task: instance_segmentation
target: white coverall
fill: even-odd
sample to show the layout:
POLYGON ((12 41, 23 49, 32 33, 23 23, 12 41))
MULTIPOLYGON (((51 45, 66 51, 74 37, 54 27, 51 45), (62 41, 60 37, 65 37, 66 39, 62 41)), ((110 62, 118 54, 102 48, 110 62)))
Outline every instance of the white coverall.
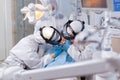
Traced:
POLYGON ((10 50, 10 54, 4 62, 3 64, 0 64, 0 80, 14 80, 14 74, 17 72, 23 71, 25 68, 30 69, 42 68, 43 67, 53 60, 53 58, 49 55, 51 54, 46 55, 41 58, 38 54, 37 51, 39 44, 45 43, 43 39, 41 38, 39 34, 35 33, 37 34, 31 35, 30 35, 22 39, 10 50))
MULTIPOLYGON (((80 50, 78 49, 79 48, 74 45, 71 45, 68 50, 68 52, 72 58, 76 60, 77 61, 83 61, 93 59, 93 55, 96 55, 97 51, 96 49, 97 45, 92 43, 88 45, 87 45, 84 50, 80 52, 80 50)), ((114 72, 104 72, 106 73, 98 74, 94 75, 92 79, 92 76, 89 76, 87 80, 92 80, 90 79, 95 80, 117 80, 117 74, 114 72)), ((97 55, 96 57, 98 57, 97 55)), ((95 56, 94 57, 95 59, 95 56)))
MULTIPOLYGON (((74 60, 75 58, 75 61, 82 61, 89 60, 93 58, 93 54, 97 51, 96 48, 98 45, 98 43, 90 43, 84 44, 82 47, 82 44, 76 43, 78 44, 73 44, 69 46, 68 50, 67 50, 70 55, 74 60)), ((100 42, 101 41, 101 37, 99 35, 101 34, 98 32, 93 35, 89 36, 88 37, 89 34, 95 32, 95 29, 92 27, 88 25, 85 25, 85 26, 84 30, 76 35, 74 40, 75 42, 84 41, 85 38, 87 38, 87 41, 94 41, 92 40, 100 42)))
MULTIPOLYGON (((98 58, 101 57, 101 55, 99 56, 97 53, 97 49, 95 48, 99 45, 95 43, 91 43, 89 44, 84 47, 78 46, 80 45, 73 45, 75 44, 70 45, 69 49, 68 47, 68 52, 71 57, 76 61, 82 61, 89 60, 94 58, 98 58)), ((93 79, 92 76, 89 76, 87 80, 92 80, 90 79, 95 80, 117 80, 116 77, 117 79, 116 74, 115 72, 105 72, 107 73, 98 74, 93 76, 93 79)), ((97 40, 95 41, 99 40, 97 41, 101 40, 99 36, 98 37, 99 34, 100 33, 94 35, 94 36, 89 39, 90 40, 97 40)), ((76 37, 76 41, 77 39, 81 39, 83 38, 79 38, 81 34, 79 33, 76 37)), ((105 55, 103 54, 102 54, 103 57, 105 55)))

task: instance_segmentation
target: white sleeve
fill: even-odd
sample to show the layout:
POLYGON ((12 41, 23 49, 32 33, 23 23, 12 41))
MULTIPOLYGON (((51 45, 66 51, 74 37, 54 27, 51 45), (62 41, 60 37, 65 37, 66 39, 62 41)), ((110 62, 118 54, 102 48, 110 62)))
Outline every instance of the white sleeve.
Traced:
MULTIPOLYGON (((44 43, 44 41, 41 37, 37 35, 36 38, 34 35, 30 35, 20 40, 10 51, 11 55, 12 54, 22 62, 19 63, 23 62, 27 67, 32 68, 38 64, 41 63, 42 66, 44 64, 46 60, 50 60, 51 58, 51 56, 40 58, 37 51, 39 46, 39 43, 44 43), (38 39, 38 42, 35 40, 38 39)), ((13 58, 14 60, 14 57, 13 58)))
POLYGON ((85 47, 84 50, 81 50, 77 47, 79 46, 71 45, 68 50, 69 55, 76 61, 83 61, 87 60, 92 59, 93 53, 95 52, 95 48, 94 50, 90 45, 85 47))
POLYGON ((79 51, 74 45, 71 45, 68 50, 68 54, 76 61, 79 61, 81 59, 79 57, 81 53, 79 51))
POLYGON ((48 64, 54 60, 54 58, 52 58, 50 54, 46 54, 48 55, 43 56, 40 60, 38 64, 30 68, 33 68, 31 69, 36 68, 43 68, 44 67, 48 64))

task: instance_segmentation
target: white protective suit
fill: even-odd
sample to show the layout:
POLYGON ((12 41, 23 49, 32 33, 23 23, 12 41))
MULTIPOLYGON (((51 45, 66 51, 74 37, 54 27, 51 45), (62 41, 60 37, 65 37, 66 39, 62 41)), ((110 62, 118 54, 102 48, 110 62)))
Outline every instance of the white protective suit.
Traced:
POLYGON ((25 69, 32 69, 41 68, 43 67, 53 60, 53 58, 49 55, 51 54, 46 55, 41 58, 38 54, 37 52, 39 44, 45 43, 43 39, 40 37, 39 32, 33 35, 30 35, 22 39, 10 50, 10 54, 4 62, 3 64, 0 64, 1 68, 0 66, 0 80, 14 80, 14 74, 17 72, 23 71, 25 69))
MULTIPOLYGON (((104 54, 97 54, 97 49, 96 49, 98 45, 97 43, 89 43, 88 45, 84 46, 84 47, 79 45, 78 43, 78 45, 74 44, 73 44, 69 47, 68 52, 73 59, 75 59, 75 61, 83 61, 92 59, 97 58, 101 58, 101 55, 103 58, 104 54)), ((94 75, 93 79, 92 76, 89 76, 87 80, 92 80, 90 79, 95 80, 117 80, 116 77, 116 73, 114 72, 107 72, 105 73, 94 75)), ((85 36, 87 36, 89 30, 91 32, 95 30, 90 30, 90 28, 89 28, 80 33, 76 36, 75 40, 78 41, 81 39, 84 39, 85 36)), ((96 35, 94 35, 87 39, 90 40, 94 40, 100 42, 101 40, 100 33, 98 32, 96 33, 94 34, 96 35)))

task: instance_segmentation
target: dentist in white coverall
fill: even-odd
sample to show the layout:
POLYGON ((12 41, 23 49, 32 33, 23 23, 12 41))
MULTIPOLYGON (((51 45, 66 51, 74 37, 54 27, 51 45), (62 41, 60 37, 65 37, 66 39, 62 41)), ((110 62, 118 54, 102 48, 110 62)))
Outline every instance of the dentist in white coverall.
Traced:
MULTIPOLYGON (((48 54, 43 56, 44 57, 40 57, 38 53, 38 48, 40 44, 42 44, 46 43, 44 39, 41 37, 40 32, 40 31, 37 32, 35 32, 37 33, 33 35, 33 34, 26 37, 20 40, 10 51, 10 53, 6 60, 1 64, 0 65, 0 80, 14 80, 14 76, 18 71, 19 73, 25 70, 27 70, 41 68, 45 67, 45 66, 54 60, 54 58, 58 56, 60 52, 48 54)), ((53 29, 49 28, 47 28, 47 31, 45 27, 42 31, 42 36, 43 34, 45 38, 48 39, 50 38, 53 32, 53 29)))
MULTIPOLYGON (((79 21, 75 21, 77 20, 73 21, 66 25, 69 27, 66 27, 66 30, 64 30, 64 34, 63 34, 66 39, 73 40, 74 38, 73 45, 72 43, 68 43, 65 45, 64 46, 70 56, 76 61, 83 61, 92 59, 96 57, 96 58, 99 56, 95 56, 97 51, 96 48, 98 45, 97 43, 89 43, 82 45, 82 46, 77 43, 76 45, 76 42, 84 38, 88 35, 88 33, 90 30, 89 26, 88 29, 83 26, 83 25, 84 24, 79 21), (83 28, 84 27, 84 30, 82 30, 83 28)), ((114 72, 105 72, 107 73, 96 74, 94 77, 94 79, 92 75, 91 76, 87 76, 89 77, 85 79, 90 80, 117 80, 116 73, 114 72)), ((99 33, 96 33, 92 38, 91 36, 89 40, 92 40, 99 41, 102 39, 99 37, 99 33)), ((104 56, 104 55, 105 54, 101 55, 104 56)))

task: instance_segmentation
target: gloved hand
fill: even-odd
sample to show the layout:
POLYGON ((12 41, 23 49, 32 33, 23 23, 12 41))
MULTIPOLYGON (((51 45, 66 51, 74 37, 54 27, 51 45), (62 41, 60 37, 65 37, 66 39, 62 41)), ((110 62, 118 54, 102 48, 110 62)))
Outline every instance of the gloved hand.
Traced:
POLYGON ((68 49, 72 43, 70 40, 67 40, 63 45, 63 50, 67 52, 68 49))

